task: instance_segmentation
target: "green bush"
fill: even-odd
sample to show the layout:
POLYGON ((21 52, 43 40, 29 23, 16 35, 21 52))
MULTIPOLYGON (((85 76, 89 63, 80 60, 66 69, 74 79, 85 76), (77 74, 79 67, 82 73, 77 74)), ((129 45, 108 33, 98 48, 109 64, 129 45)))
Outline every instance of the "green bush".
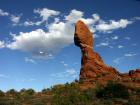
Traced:
POLYGON ((129 94, 128 89, 127 87, 119 83, 108 82, 108 84, 104 87, 98 87, 97 91, 96 92, 96 96, 99 98, 117 98, 128 99, 129 98, 129 94))
POLYGON ((136 94, 140 95, 140 88, 136 90, 136 94))
POLYGON ((4 92, 0 90, 0 97, 6 96, 5 95, 5 93, 4 92))
POLYGON ((30 95, 30 96, 35 94, 35 91, 32 89, 27 89, 25 92, 25 94, 30 95))
POLYGON ((89 96, 88 98, 88 94, 90 93, 86 92, 82 92, 79 87, 74 84, 75 83, 69 84, 67 83, 65 86, 58 89, 57 90, 55 93, 54 97, 53 98, 53 105, 90 105, 87 103, 91 103, 89 102, 90 98, 89 96))

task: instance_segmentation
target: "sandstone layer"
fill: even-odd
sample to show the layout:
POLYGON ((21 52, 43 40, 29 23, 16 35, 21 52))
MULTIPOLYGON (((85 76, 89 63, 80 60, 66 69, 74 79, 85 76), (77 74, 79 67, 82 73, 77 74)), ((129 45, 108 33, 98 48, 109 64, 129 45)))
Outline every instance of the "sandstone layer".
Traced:
POLYGON ((116 76, 117 74, 118 76, 118 72, 115 69, 115 68, 108 66, 105 64, 104 63, 102 59, 98 53, 93 50, 93 36, 89 29, 88 28, 82 21, 78 21, 76 24, 75 29, 74 41, 76 46, 80 47, 82 55, 81 62, 80 79, 92 79, 100 76, 105 75, 111 74, 116 76))
POLYGON ((85 80, 83 81, 90 80, 97 80, 97 79, 102 81, 115 80, 122 80, 122 81, 126 79, 129 81, 130 81, 135 78, 136 79, 140 79, 140 69, 134 70, 129 71, 129 73, 125 73, 123 74, 119 73, 116 69, 105 64, 101 57, 98 53, 94 51, 93 46, 94 42, 93 37, 93 33, 91 33, 88 27, 80 20, 76 23, 75 27, 75 31, 74 38, 75 45, 79 47, 81 51, 81 65, 80 76, 80 80, 85 80))

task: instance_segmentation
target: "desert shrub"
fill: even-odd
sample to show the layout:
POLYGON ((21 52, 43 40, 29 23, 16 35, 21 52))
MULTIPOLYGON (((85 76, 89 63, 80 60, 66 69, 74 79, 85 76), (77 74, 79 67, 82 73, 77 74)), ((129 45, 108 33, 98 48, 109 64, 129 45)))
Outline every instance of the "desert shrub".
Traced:
POLYGON ((32 89, 27 89, 25 92, 25 94, 30 95, 34 95, 35 93, 36 92, 32 89))
POLYGON ((55 93, 53 99, 53 105, 89 105, 86 103, 89 103, 88 99, 89 100, 88 94, 90 93, 84 94, 87 92, 82 92, 79 88, 79 87, 74 84, 66 84, 65 86, 58 89, 55 93))
POLYGON ((129 94, 128 89, 127 87, 119 83, 108 82, 108 84, 104 87, 98 87, 96 90, 96 96, 99 98, 117 98, 128 99, 129 98, 129 94))
POLYGON ((6 96, 5 95, 5 93, 4 92, 0 90, 0 97, 6 96))
POLYGON ((21 105, 21 104, 18 100, 14 100, 4 99, 5 100, 0 100, 0 105, 21 105))
POLYGON ((6 92, 6 96, 14 97, 18 97, 19 95, 19 94, 15 89, 11 89, 6 92))
POLYGON ((91 101, 95 100, 95 89, 88 89, 84 91, 84 94, 89 101, 91 101))
POLYGON ((140 95, 140 88, 138 89, 136 89, 136 94, 140 95))
POLYGON ((40 92, 43 94, 50 94, 51 93, 51 89, 49 88, 45 88, 40 92))
POLYGON ((74 82, 77 83, 80 81, 77 79, 75 79, 74 82))
POLYGON ((35 92, 33 89, 21 89, 19 93, 20 94, 18 98, 18 100, 22 102, 29 101, 29 100, 34 98, 35 92))

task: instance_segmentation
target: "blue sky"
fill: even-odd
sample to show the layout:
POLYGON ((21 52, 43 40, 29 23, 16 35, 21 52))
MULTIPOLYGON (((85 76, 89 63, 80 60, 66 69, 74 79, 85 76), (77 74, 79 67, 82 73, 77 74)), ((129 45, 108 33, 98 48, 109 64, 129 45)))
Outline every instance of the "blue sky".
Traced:
POLYGON ((23 88, 32 88, 38 91, 44 88, 49 87, 55 84, 70 82, 74 80, 79 78, 80 64, 81 53, 79 48, 75 46, 73 42, 74 26, 75 22, 80 19, 84 21, 88 25, 90 29, 94 34, 94 50, 100 54, 103 59, 105 63, 116 68, 121 72, 127 72, 132 69, 140 68, 140 61, 139 63, 140 55, 140 35, 139 37, 140 31, 139 29, 140 25, 140 0, 69 0, 71 1, 65 0, 21 0, 1 0, 0 7, 0 62, 0 89, 5 91, 12 88, 19 90, 23 88))

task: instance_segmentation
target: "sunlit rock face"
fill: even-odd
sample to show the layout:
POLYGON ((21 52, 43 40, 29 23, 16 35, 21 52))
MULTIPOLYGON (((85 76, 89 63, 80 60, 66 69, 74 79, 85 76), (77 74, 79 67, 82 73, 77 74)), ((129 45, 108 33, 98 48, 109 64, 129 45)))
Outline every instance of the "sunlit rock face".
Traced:
POLYGON ((105 65, 102 59, 98 53, 94 52, 93 45, 94 39, 93 41, 93 36, 89 29, 82 21, 78 21, 75 26, 75 28, 74 41, 76 46, 80 47, 82 55, 81 60, 81 65, 80 76, 80 80, 84 80, 93 79, 103 75, 111 75, 107 77, 109 78, 107 79, 114 79, 111 77, 115 77, 118 76, 119 73, 113 68, 109 66, 105 65))
POLYGON ((82 48, 83 46, 81 45, 85 45, 92 48, 93 46, 93 39, 92 34, 89 30, 87 26, 81 21, 78 21, 75 26, 75 30, 74 39, 75 45, 76 45, 82 48))

